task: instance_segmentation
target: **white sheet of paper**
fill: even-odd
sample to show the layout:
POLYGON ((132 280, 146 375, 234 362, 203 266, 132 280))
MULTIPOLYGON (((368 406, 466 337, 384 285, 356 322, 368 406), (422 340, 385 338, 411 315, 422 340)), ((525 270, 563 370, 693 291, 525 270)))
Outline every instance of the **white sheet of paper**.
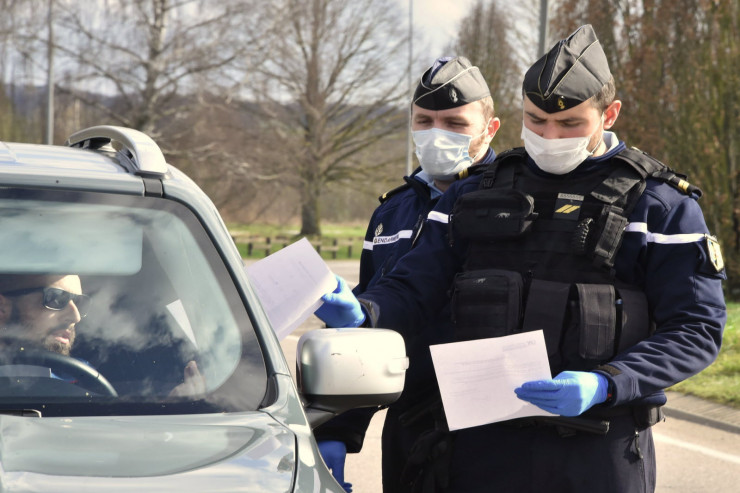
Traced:
POLYGON ((468 428, 490 423, 528 416, 551 416, 553 415, 517 397, 513 390, 526 381, 551 378, 543 332, 539 330, 501 337, 429 346, 431 353, 445 412, 450 430, 468 428))
POLYGON ((180 327, 194 346, 198 349, 198 342, 195 337, 195 335, 184 307, 182 300, 178 299, 166 305, 166 307, 173 317, 178 323, 180 327))
POLYGON ((304 238, 248 266, 247 273, 274 329, 280 340, 284 339, 314 312, 321 304, 321 296, 336 289, 336 279, 329 268, 307 239, 304 238))

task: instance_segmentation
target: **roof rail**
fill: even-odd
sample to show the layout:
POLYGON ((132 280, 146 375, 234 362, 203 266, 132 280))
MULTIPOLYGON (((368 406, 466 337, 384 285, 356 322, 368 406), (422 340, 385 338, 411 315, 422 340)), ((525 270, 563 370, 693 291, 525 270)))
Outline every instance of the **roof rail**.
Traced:
POLYGON ((87 128, 79 131, 70 136, 65 143, 65 146, 98 149, 114 141, 122 144, 131 155, 136 168, 135 173, 139 175, 164 175, 167 171, 167 163, 158 145, 147 135, 137 130, 124 127, 103 125, 87 128))

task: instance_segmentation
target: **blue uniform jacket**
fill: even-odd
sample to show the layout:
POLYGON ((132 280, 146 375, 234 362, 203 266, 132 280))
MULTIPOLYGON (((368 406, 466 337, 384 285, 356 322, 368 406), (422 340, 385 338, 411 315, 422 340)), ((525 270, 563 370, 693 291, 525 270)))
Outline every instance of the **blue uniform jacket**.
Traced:
MULTIPOLYGON (((367 228, 361 257, 359 283, 352 291, 357 296, 376 284, 379 279, 392 270, 398 260, 411 250, 420 229, 425 223, 428 214, 436 204, 439 197, 432 198, 433 194, 428 185, 416 177, 422 168, 417 168, 410 177, 403 177, 407 184, 399 193, 392 189, 387 198, 374 211, 367 228)), ((496 156, 492 148, 476 165, 487 165, 493 162, 496 156)))
MULTIPOLYGON (((360 296, 394 268, 397 261, 411 250, 420 228, 425 225, 427 216, 437 202, 439 197, 433 198, 429 186, 415 177, 419 172, 419 168, 409 177, 405 177, 408 186, 401 190, 389 192, 389 197, 376 208, 369 222, 361 255, 359 283, 353 290, 356 296, 360 296)), ((401 412, 429 394, 437 385, 428 345, 451 341, 453 328, 450 318, 449 306, 444 303, 434 319, 425 324, 424 331, 404 338, 410 362, 405 381, 404 393, 392 406, 401 412)), ((366 408, 349 411, 317 428, 316 435, 319 440, 340 440, 346 443, 350 452, 358 452, 361 448, 366 430, 373 415, 378 409, 366 408)), ((478 164, 490 164, 496 157, 492 148, 478 164)))
MULTIPOLYGON (((721 283, 726 275, 715 268, 707 238, 709 232, 695 196, 687 196, 664 182, 648 179, 646 189, 630 217, 623 240, 615 261, 615 270, 618 278, 643 288, 649 302, 650 314, 657 328, 653 335, 619 354, 610 363, 609 379, 613 382, 612 406, 639 403, 661 404, 665 402, 664 389, 697 373, 714 361, 720 348, 726 313, 721 283)), ((425 228, 414 249, 396 264, 396 268, 359 296, 368 307, 375 326, 395 329, 408 337, 424 329, 429 318, 436 315, 435 307, 447 304, 454 275, 461 270, 467 248, 466 242, 456 238, 451 246, 448 235, 448 218, 459 195, 478 189, 480 174, 452 185, 429 214, 425 228)), ((621 143, 608 153, 586 161, 569 175, 551 177, 555 179, 567 179, 578 173, 588 173, 592 166, 608 166, 613 155, 625 148, 621 143)), ((524 164, 538 171, 534 163, 529 160, 524 164)))
POLYGON ((415 237, 430 211, 436 203, 438 198, 432 198, 429 186, 415 177, 421 169, 417 168, 411 177, 405 177, 407 184, 399 193, 392 189, 389 197, 380 204, 374 211, 367 228, 361 255, 359 283, 353 290, 354 294, 358 295, 377 282, 385 273, 390 272, 397 261, 410 250, 415 237))

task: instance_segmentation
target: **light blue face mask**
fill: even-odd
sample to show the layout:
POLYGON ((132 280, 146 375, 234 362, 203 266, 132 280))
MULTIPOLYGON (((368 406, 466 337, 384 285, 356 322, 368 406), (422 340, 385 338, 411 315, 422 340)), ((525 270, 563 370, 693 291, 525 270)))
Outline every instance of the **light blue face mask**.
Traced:
MULTIPOLYGON (((476 136, 472 136, 435 128, 411 132, 416 148, 416 155, 423 170, 434 179, 441 180, 451 180, 460 172, 473 164, 474 160, 468 153, 471 141, 485 134, 487 130, 487 125, 485 131, 476 136)), ((482 151, 488 147, 483 146, 482 151)))

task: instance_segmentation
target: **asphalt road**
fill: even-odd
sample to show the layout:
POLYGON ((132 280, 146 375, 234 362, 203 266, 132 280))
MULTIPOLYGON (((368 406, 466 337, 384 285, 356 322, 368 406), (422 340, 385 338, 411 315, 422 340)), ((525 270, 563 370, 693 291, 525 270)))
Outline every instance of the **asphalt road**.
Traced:
MULTIPOLYGON (((675 418, 669 418, 664 422, 655 426, 654 431, 658 468, 658 493, 734 493, 740 490, 740 434, 675 418)), ((377 493, 381 491, 380 456, 380 438, 384 413, 376 414, 367 433, 362 453, 348 455, 345 473, 346 480, 353 484, 353 493, 377 493)), ((302 333, 323 326, 316 317, 311 317, 281 343, 290 366, 294 368, 296 343, 302 333)), ((358 282, 358 261, 326 261, 332 270, 346 279, 351 286, 358 282)))

